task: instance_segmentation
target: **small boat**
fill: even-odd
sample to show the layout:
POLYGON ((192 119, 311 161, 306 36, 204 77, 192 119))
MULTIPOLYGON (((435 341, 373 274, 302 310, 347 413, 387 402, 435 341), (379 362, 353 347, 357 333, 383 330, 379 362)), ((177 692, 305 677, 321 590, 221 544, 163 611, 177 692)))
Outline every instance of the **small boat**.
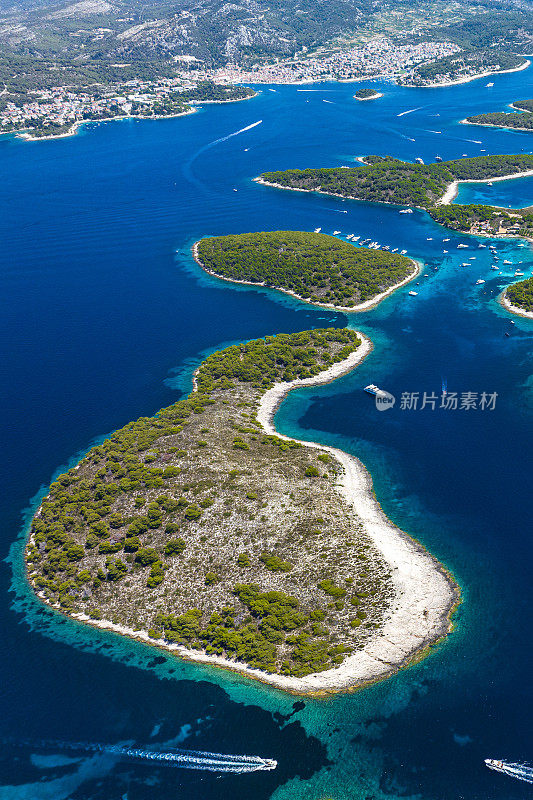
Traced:
POLYGON ((321 227, 316 228, 314 231, 316 233, 320 233, 321 231, 321 227))
POLYGON ((448 250, 443 250, 443 254, 447 254, 448 252, 448 250))
POLYGON ((352 234, 352 237, 353 241, 358 241, 360 238, 360 236, 353 236, 352 234))
POLYGON ((428 241, 432 241, 433 239, 433 237, 427 237, 426 241, 427 240, 428 241))
POLYGON ((419 164, 424 165, 424 162, 422 158, 418 157, 416 157, 415 160, 415 162, 419 164))
POLYGON ((387 393, 382 390, 374 384, 369 384, 368 386, 364 387, 364 391, 374 396, 386 395, 387 393))
POLYGON ((508 337, 510 337, 510 333, 509 332, 505 332, 505 336, 508 337))
POLYGON ((435 161, 438 162, 442 162, 442 156, 441 158, 438 154, 436 157, 435 155, 435 161))
POLYGON ((460 243, 457 247, 459 249, 464 248, 468 248, 469 246, 470 245, 460 243))
POLYGON ((239 191, 235 188, 233 188, 233 191, 235 192, 239 191))
POLYGON ((399 212, 401 214, 409 214, 413 213, 413 210, 409 208, 408 209, 404 209, 399 212))
POLYGON ((486 84, 486 88, 489 88, 494 86, 494 82, 490 82, 486 84))
POLYGON ((481 243, 477 246, 480 248, 485 248, 488 247, 484 244, 481 243))
POLYGON ((333 235, 337 235, 341 233, 342 232, 338 230, 334 230, 333 233, 333 235))
POLYGON ((487 185, 489 186, 492 186, 493 184, 493 183, 489 181, 488 183, 487 181, 487 185))
POLYGON ((403 255, 405 255, 407 252, 407 250, 404 249, 399 252, 403 255))
POLYGON ((476 281, 476 285, 480 285, 485 283, 485 280, 481 279, 479 279, 476 281))
POLYGON ((515 278, 517 276, 523 276, 524 274, 525 273, 519 270, 516 270, 514 274, 515 278))
POLYGON ((418 293, 412 290, 410 292, 409 290, 409 295, 412 296, 417 296, 418 294, 418 293))
POLYGON ((443 239, 443 242, 447 242, 450 241, 450 238, 447 238, 443 239))
POLYGON ((428 274, 424 274, 424 277, 429 277, 429 275, 428 274))
POLYGON ((503 264, 509 265, 512 264, 512 261, 507 259, 503 261, 503 264))
POLYGON ((498 271, 499 269, 500 268, 496 265, 493 265, 492 264, 491 269, 494 270, 498 271))

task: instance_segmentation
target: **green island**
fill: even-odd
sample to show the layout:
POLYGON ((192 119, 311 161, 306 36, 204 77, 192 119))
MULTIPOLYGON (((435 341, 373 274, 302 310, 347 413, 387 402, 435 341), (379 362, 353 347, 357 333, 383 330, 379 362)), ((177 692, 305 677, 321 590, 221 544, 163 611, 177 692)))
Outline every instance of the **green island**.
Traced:
POLYGON ((309 302, 343 308, 353 308, 372 299, 417 273, 416 264, 408 257, 386 251, 354 246, 335 237, 319 233, 287 231, 274 231, 204 238, 195 245, 194 252, 196 260, 206 271, 222 278, 281 289, 309 302))
POLYGON ((435 207, 452 183, 469 180, 486 180, 513 175, 533 170, 533 155, 520 154, 516 155, 495 155, 466 158, 431 164, 413 164, 388 156, 366 156, 360 166, 352 168, 293 169, 263 173, 257 180, 262 183, 283 188, 322 192, 352 199, 415 206, 427 210, 435 207))
POLYGON ((452 204, 433 208, 429 210, 431 217, 437 222, 453 230, 480 236, 533 238, 533 207, 518 209, 508 209, 479 204, 457 205, 452 204))
POLYGON ((527 64, 527 60, 520 56, 510 52, 491 48, 468 48, 459 52, 441 58, 431 62, 418 65, 405 76, 399 79, 400 84, 417 87, 446 84, 470 80, 478 76, 519 69, 527 64))
POLYGON ((511 106, 522 113, 504 112, 491 112, 470 116, 461 122, 465 123, 486 126, 506 128, 510 128, 518 130, 533 130, 533 99, 519 101, 514 101, 511 106))
POLYGON ((383 96, 381 93, 376 91, 376 90, 369 87, 363 87, 355 92, 354 98, 361 100, 365 100, 376 99, 383 96))
POLYGON ((33 519, 25 554, 29 580, 40 598, 65 613, 98 623, 104 619, 129 630, 147 632, 150 641, 231 658, 263 672, 297 677, 330 669, 358 650, 381 625, 393 598, 390 568, 368 538, 352 508, 335 487, 341 465, 325 451, 266 434, 256 417, 260 397, 276 382, 311 377, 354 354, 361 343, 356 331, 328 328, 292 334, 281 334, 226 348, 207 357, 195 374, 195 392, 150 417, 143 417, 125 426, 88 452, 78 465, 55 478, 33 519))
POLYGON ((533 278, 528 278, 508 287, 503 294, 503 298, 507 300, 513 307, 522 311, 529 315, 533 315, 533 278))

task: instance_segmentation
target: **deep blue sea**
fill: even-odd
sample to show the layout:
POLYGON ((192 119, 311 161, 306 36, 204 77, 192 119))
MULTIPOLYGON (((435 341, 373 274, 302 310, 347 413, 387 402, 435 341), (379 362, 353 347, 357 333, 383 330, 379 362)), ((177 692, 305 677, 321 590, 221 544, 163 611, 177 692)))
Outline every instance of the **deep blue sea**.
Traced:
MULTIPOLYGON (((463 126, 457 122, 468 114, 502 109, 513 100, 533 96, 533 72, 515 73, 444 89, 408 89, 376 81, 384 98, 364 104, 353 99, 357 84, 265 88, 250 102, 209 106, 192 116, 164 121, 126 121, 86 126, 76 137, 31 144, 12 137, 0 138, 0 232, 3 431, 0 590, 0 740, 0 800, 137 800, 179 798, 202 800, 391 800, 518 800, 531 796, 531 786, 485 768, 483 758, 532 759, 531 533, 532 321, 508 316, 495 299, 519 265, 528 275, 533 265, 532 249, 517 242, 496 242, 502 274, 492 271, 490 253, 476 238, 448 233, 421 212, 400 216, 397 208, 270 189, 251 182, 262 170, 352 164, 357 155, 375 153, 409 159, 533 151, 532 134, 463 126), (320 700, 296 698, 219 670, 187 664, 145 646, 65 620, 40 607, 24 583, 21 554, 28 518, 52 477, 103 436, 138 416, 151 414, 189 390, 191 372, 205 353, 233 341, 327 325, 354 326, 371 336, 376 348, 358 370, 333 384, 291 394, 276 416, 280 431, 336 445, 360 457, 373 475, 376 495, 392 520, 424 543, 454 573, 464 592, 454 632, 422 663, 362 692, 320 700), (407 251, 425 264, 421 277, 368 313, 347 316, 317 309, 267 290, 233 287, 201 274, 189 255, 192 243, 203 235, 278 229, 314 230, 359 234, 407 251), (74 754, 49 740, 181 747, 223 753, 248 753, 278 759, 276 771, 228 775, 124 761, 108 753, 74 754), (401 394, 440 392, 444 380, 449 391, 497 394, 494 410, 402 409, 401 394), (380 413, 362 389, 370 381, 395 394, 395 408, 380 413)), ((462 186, 459 201, 480 200, 516 207, 533 204, 533 179, 519 179, 502 183, 462 186)))

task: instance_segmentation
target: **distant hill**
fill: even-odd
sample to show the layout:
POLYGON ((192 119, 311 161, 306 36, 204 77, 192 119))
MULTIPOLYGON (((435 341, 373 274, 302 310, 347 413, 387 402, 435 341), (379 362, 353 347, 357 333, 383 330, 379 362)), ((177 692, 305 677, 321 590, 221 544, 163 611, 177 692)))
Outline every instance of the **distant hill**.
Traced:
POLYGON ((385 34, 391 37, 456 41, 464 47, 489 47, 496 43, 502 49, 533 43, 533 14, 531 1, 518 0, 429 0, 425 4, 401 0, 259 0, 154 0, 150 3, 128 0, 0 0, 0 82, 15 83, 16 90, 70 83, 117 82, 135 77, 148 78, 172 73, 180 63, 213 67, 231 62, 242 64, 291 56, 295 53, 327 46, 345 46, 361 35, 385 34))

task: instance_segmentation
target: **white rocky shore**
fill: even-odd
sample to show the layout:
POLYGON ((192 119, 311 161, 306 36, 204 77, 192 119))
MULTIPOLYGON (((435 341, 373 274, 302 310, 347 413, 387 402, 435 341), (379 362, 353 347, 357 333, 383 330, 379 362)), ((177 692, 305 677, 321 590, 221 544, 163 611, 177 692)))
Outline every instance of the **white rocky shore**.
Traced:
MULTIPOLYGON (((348 657, 339 667, 300 678, 272 674, 249 668, 246 664, 152 639, 146 631, 135 630, 104 620, 94 620, 83 614, 72 614, 77 620, 131 637, 173 652, 184 659, 231 670, 295 694, 325 694, 354 689, 387 677, 410 663, 451 630, 451 615, 460 599, 459 589, 447 572, 422 546, 391 523, 385 515, 373 494, 371 477, 359 460, 338 449, 309 442, 302 442, 305 446, 325 450, 338 460, 344 468, 337 487, 353 507, 371 540, 390 566, 397 597, 384 624, 360 651, 348 657)), ((328 383, 354 369, 372 350, 372 342, 360 333, 362 342, 355 353, 312 378, 276 384, 261 397, 257 417, 267 433, 287 438, 276 432, 273 423, 273 416, 283 398, 293 389, 328 383)))
POLYGON ((499 301, 503 308, 510 312, 515 314, 526 318, 533 319, 533 312, 528 312, 523 309, 512 304, 508 298, 505 291, 499 296, 499 301))

